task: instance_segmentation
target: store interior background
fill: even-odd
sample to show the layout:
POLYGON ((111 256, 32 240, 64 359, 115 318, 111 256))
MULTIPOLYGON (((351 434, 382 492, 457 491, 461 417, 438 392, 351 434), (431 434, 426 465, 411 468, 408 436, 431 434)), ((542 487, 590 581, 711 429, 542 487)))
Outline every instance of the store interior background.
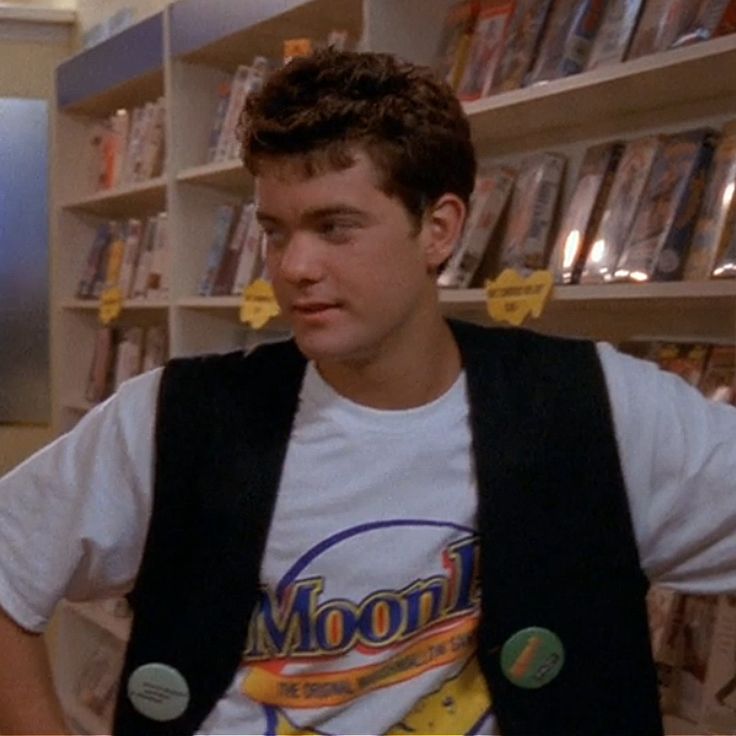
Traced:
MULTIPOLYGON (((171 0, 20 0, 16 2, 0 2, 0 98, 46 99, 51 110, 54 91, 54 69, 64 59, 83 48, 85 35, 122 11, 135 23, 162 10, 171 0), (53 21, 42 11, 68 11, 58 13, 53 21)), ((0 476, 52 439, 51 425, 0 423, 0 476)))

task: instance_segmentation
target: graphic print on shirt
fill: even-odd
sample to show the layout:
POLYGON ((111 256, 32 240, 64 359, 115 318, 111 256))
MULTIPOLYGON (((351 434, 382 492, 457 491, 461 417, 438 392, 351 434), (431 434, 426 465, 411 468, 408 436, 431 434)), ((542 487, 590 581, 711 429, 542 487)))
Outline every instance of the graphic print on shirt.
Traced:
POLYGON ((488 718, 490 698, 475 656, 476 629, 479 615, 478 563, 479 543, 473 530, 449 523, 421 520, 396 520, 359 525, 331 537, 305 553, 273 588, 263 589, 261 601, 250 622, 243 664, 246 669, 240 689, 254 702, 263 705, 268 734, 339 733, 345 726, 344 713, 367 702, 385 713, 385 688, 392 688, 390 701, 404 705, 382 728, 387 734, 442 733, 472 734, 488 718), (396 574, 378 569, 371 580, 360 574, 350 581, 350 592, 330 590, 330 570, 359 554, 365 555, 388 534, 406 539, 420 528, 424 535, 436 533, 435 559, 425 561, 428 574, 404 581, 395 576, 402 572, 401 560, 396 560, 396 574), (389 580, 391 584, 380 589, 372 589, 376 579, 389 580))

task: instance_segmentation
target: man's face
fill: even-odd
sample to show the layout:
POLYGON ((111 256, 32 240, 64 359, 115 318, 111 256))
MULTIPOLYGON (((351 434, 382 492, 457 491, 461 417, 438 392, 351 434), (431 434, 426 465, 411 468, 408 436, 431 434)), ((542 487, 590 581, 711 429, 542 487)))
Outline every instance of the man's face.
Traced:
POLYGON ((267 236, 267 266, 280 307, 290 321, 298 344, 304 355, 317 361, 371 361, 384 353, 428 319, 436 318, 436 304, 434 300, 436 257, 429 245, 431 226, 425 223, 418 231, 400 200, 386 195, 377 187, 378 175, 368 156, 357 152, 354 164, 346 170, 328 171, 306 179, 297 165, 265 161, 257 178, 257 214, 267 236))

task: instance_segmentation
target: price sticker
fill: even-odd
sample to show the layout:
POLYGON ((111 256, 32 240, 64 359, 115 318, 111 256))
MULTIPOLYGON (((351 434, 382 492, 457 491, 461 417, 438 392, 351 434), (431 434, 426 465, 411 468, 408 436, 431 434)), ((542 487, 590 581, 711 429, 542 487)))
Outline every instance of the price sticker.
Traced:
POLYGON ((283 42, 283 50, 284 64, 288 64, 293 59, 297 57, 309 56, 312 52, 312 40, 309 38, 296 38, 292 39, 288 39, 283 42))
POLYGON ((122 311, 123 305, 123 296, 121 290, 117 287, 113 287, 104 290, 101 295, 99 306, 99 320, 104 325, 108 325, 119 317, 122 311))
POLYGON ((536 271, 525 278, 512 269, 505 269, 496 279, 486 281, 487 310, 490 317, 497 321, 510 323, 514 326, 520 326, 529 315, 535 318, 540 317, 551 294, 553 286, 553 274, 549 271, 536 271))
POLYGON ((251 326, 255 329, 259 329, 266 325, 268 321, 280 314, 280 309, 276 301, 271 284, 262 279, 257 279, 244 290, 240 311, 240 321, 251 326))

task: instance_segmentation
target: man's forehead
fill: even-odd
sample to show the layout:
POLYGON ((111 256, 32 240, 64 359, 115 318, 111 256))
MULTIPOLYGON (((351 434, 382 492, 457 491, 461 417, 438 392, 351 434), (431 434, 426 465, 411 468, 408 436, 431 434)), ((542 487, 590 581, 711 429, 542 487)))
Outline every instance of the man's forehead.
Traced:
POLYGON ((351 147, 338 149, 337 151, 326 149, 307 153, 264 158, 259 162, 255 177, 256 187, 261 180, 268 179, 282 183, 299 183, 327 176, 349 172, 353 170, 366 171, 377 184, 380 178, 376 167, 368 153, 360 148, 351 147))
POLYGON ((357 206, 368 197, 372 200, 373 195, 382 191, 375 171, 369 158, 358 156, 352 165, 345 168, 335 169, 331 168, 323 171, 308 173, 301 167, 290 162, 270 163, 259 170, 255 178, 255 199, 260 208, 263 204, 267 210, 286 208, 319 207, 331 206, 339 201, 357 206))

